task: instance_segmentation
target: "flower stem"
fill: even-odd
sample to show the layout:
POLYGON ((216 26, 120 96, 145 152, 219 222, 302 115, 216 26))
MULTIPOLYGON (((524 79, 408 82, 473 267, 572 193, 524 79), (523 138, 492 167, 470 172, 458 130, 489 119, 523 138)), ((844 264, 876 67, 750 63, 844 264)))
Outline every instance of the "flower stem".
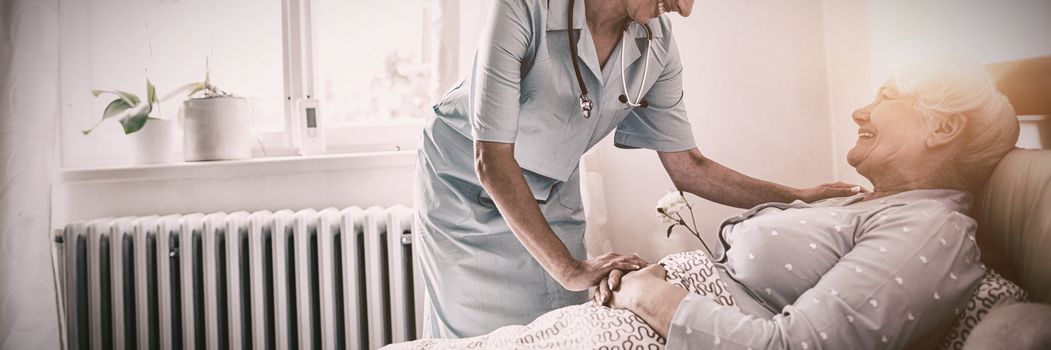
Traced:
MULTIPOLYGON (((680 197, 681 195, 686 206, 689 210, 691 218, 691 220, 695 228, 698 227, 696 221, 692 206, 690 204, 681 190, 680 193, 680 197)), ((703 239, 702 242, 703 244, 703 239)))
MULTIPOLYGON (((700 235, 696 230, 685 223, 685 221, 679 213, 675 213, 678 218, 678 224, 684 227, 701 242, 707 253, 710 258, 713 253, 706 243, 700 235)), ((690 211, 692 216, 692 208, 690 211)), ((696 224, 694 220, 694 227, 696 224)))

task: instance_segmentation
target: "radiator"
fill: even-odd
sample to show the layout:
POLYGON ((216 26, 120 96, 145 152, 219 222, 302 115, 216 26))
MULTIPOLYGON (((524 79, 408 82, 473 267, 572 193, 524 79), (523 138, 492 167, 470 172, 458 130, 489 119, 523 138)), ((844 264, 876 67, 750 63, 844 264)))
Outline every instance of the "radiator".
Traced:
POLYGON ((64 340, 67 349, 371 349, 394 342, 414 340, 418 335, 422 285, 414 268, 411 231, 413 211, 401 205, 388 208, 315 209, 111 218, 72 223, 55 233, 56 278, 59 283, 64 340))

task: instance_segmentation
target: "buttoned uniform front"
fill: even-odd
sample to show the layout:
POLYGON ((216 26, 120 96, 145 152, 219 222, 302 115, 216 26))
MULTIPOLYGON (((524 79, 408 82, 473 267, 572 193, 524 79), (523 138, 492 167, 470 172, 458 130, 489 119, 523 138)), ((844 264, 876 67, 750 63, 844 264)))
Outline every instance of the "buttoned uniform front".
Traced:
POLYGON ((425 287, 425 336, 449 338, 477 336, 506 325, 525 324, 547 311, 585 301, 587 293, 566 291, 537 262, 514 235, 474 173, 474 141, 515 143, 514 156, 547 222, 577 260, 586 258, 583 236, 585 220, 580 197, 578 167, 581 156, 615 129, 615 145, 624 148, 645 148, 662 152, 684 151, 696 147, 683 102, 682 67, 668 17, 662 16, 648 22, 654 38, 648 45, 641 23, 628 27, 628 42, 620 42, 606 64, 600 67, 591 33, 586 25, 584 0, 575 2, 572 24, 568 19, 568 0, 501 0, 494 6, 488 26, 483 32, 470 73, 438 101, 426 127, 418 154, 415 186, 417 250, 425 287), (641 83, 648 108, 631 108, 617 99, 622 93, 619 49, 624 51, 628 88, 636 92, 641 83), (584 118, 579 107, 579 92, 571 61, 578 58, 595 107, 590 118, 584 118), (566 30, 574 31, 580 57, 571 57, 566 30), (641 81, 644 74, 641 58, 647 49, 652 57, 648 81, 641 81))

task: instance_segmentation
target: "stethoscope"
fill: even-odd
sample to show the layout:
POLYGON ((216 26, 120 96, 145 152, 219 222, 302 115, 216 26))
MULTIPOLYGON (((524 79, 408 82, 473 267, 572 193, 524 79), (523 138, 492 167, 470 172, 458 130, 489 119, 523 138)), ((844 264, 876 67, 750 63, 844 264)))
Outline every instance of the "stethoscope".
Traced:
MULTIPOLYGON (((651 54, 650 47, 652 40, 652 31, 648 25, 639 24, 645 29, 647 39, 644 72, 643 79, 635 98, 631 100, 628 88, 624 54, 626 50, 624 49, 628 42, 627 30, 630 23, 625 27, 621 43, 620 62, 621 75, 623 94, 619 96, 619 101, 633 108, 638 107, 646 108, 650 105, 643 97, 643 88, 648 78, 649 67, 651 54)), ((569 0, 568 22, 570 29, 567 29, 568 43, 572 56, 571 58, 575 74, 581 93, 579 97, 580 105, 583 115, 585 119, 590 118, 591 111, 593 107, 586 84, 583 79, 579 65, 577 46, 573 36, 572 24, 573 26, 575 0, 569 0)))

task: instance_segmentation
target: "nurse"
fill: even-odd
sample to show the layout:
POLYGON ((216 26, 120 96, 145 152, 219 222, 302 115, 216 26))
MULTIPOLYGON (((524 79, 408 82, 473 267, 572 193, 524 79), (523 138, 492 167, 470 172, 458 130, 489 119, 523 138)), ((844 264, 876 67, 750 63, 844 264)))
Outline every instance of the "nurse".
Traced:
POLYGON ((578 165, 581 155, 613 131, 617 147, 654 149, 677 188, 723 204, 744 208, 765 202, 811 201, 828 197, 854 194, 848 184, 830 184, 802 190, 750 178, 703 157, 695 146, 683 99, 681 62, 667 12, 689 16, 694 0, 497 0, 475 56, 472 71, 434 105, 434 116, 428 121, 418 153, 415 198, 418 215, 416 244, 426 291, 424 336, 454 338, 482 335, 504 325, 526 324, 547 311, 586 301, 586 291, 614 269, 630 271, 648 264, 636 256, 611 254, 588 258, 584 246, 585 219, 579 189, 578 165))

